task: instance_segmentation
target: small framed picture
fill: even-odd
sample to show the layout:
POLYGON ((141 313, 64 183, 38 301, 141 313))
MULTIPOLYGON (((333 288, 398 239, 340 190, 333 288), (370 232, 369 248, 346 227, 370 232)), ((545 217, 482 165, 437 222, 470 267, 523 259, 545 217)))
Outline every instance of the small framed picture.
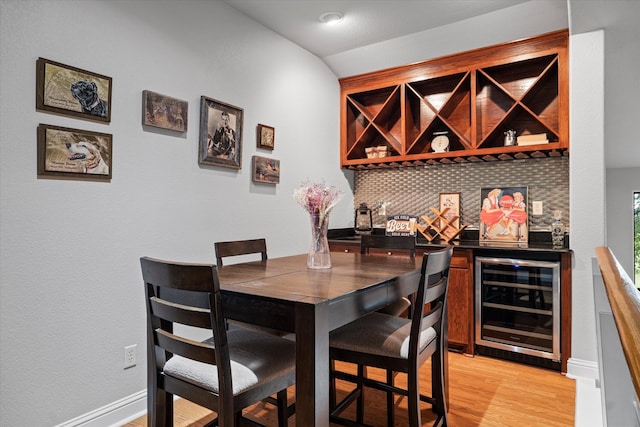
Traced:
POLYGON ((257 183, 276 184, 280 182, 280 161, 275 159, 268 158, 260 156, 252 156, 252 180, 257 183))
MULTIPOLYGON (((447 212, 443 216, 453 228, 445 228, 443 233, 449 237, 455 235, 460 226, 460 213, 461 193, 457 192, 450 193, 439 193, 439 211, 442 212, 448 208, 447 212)), ((444 227, 444 224, 440 224, 440 227, 444 227)))
POLYGON ((36 64, 36 110, 70 116, 83 119, 109 123, 111 116, 112 79, 109 77, 52 61, 40 57, 36 64))
POLYGON ((40 124, 38 128, 37 149, 38 177, 51 177, 92 180, 112 180, 112 135, 90 131, 40 124))
POLYGON ((199 164, 218 166, 235 169, 241 169, 243 109, 203 96, 201 100, 200 135, 199 146, 199 164))
POLYGON ((257 129, 257 147, 270 150, 274 150, 275 136, 275 128, 262 124, 258 124, 257 129))
POLYGON ((490 241, 511 242, 528 243, 528 219, 527 206, 528 200, 527 187, 494 187, 481 189, 480 226, 480 241, 490 241))
POLYGON ((188 102, 157 93, 147 90, 143 90, 143 125, 152 126, 182 133, 187 132, 188 109, 188 102))

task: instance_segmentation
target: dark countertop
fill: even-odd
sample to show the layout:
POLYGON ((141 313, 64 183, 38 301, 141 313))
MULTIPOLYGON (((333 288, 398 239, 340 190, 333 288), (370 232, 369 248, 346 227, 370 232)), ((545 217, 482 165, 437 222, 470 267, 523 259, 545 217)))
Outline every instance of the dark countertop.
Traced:
MULTIPOLYGON (((554 248, 551 242, 551 237, 550 232, 530 232, 528 243, 488 242, 480 242, 479 237, 478 230, 465 230, 462 234, 460 240, 455 240, 451 242, 454 247, 464 249, 472 249, 478 253, 506 252, 568 252, 572 251, 568 247, 568 236, 565 237, 565 248, 554 248)), ((330 229, 328 232, 328 241, 338 243, 352 243, 359 246, 360 236, 356 234, 354 228, 344 228, 340 229, 330 229)), ((422 234, 418 233, 416 247, 424 247, 439 248, 448 245, 438 239, 429 242, 422 234)), ((383 229, 375 229, 374 234, 384 234, 383 229)))

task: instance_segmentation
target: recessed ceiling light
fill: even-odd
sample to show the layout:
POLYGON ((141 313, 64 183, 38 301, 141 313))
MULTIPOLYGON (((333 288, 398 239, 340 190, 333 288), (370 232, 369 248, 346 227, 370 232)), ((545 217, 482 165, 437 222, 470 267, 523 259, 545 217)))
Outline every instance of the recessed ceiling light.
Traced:
POLYGON ((319 20, 324 23, 329 24, 335 24, 342 21, 344 18, 343 14, 339 12, 327 12, 320 15, 319 20))

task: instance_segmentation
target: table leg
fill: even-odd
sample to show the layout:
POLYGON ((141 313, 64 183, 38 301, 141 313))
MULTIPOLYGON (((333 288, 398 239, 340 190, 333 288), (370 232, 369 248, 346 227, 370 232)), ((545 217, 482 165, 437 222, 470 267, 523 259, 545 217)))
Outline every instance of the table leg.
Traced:
POLYGON ((329 323, 328 317, 329 309, 328 301, 316 304, 297 303, 295 313, 296 351, 296 425, 306 427, 325 427, 329 425, 329 403, 328 399, 329 389, 329 349, 328 345, 329 323))

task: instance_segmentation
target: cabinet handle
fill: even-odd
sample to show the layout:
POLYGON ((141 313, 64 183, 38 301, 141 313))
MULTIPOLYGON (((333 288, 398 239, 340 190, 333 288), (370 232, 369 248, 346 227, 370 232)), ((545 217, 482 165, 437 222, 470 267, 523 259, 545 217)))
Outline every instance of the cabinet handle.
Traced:
POLYGON ((345 254, 346 253, 349 253, 351 251, 348 249, 344 249, 345 254))

